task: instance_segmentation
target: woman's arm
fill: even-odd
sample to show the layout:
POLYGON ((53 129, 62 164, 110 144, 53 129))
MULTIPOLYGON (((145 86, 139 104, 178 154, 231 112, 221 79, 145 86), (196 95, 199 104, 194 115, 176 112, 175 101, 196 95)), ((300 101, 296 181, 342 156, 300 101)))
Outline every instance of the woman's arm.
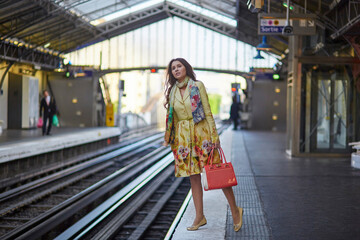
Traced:
POLYGON ((211 111, 208 99, 208 96, 204 85, 201 81, 197 81, 196 83, 199 89, 201 100, 203 107, 206 119, 207 123, 208 122, 211 134, 211 142, 218 146, 215 147, 219 147, 219 137, 216 129, 216 125, 212 114, 211 111))

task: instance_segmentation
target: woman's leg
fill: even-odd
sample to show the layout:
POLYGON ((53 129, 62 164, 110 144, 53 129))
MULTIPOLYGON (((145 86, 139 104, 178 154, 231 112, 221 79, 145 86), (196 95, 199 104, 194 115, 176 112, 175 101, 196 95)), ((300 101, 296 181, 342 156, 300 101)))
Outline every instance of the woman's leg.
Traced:
POLYGON ((232 213, 233 221, 235 224, 239 223, 240 219, 240 214, 236 204, 235 198, 232 187, 227 187, 229 188, 224 188, 222 189, 224 194, 226 197, 230 207, 232 213))
POLYGON ((203 210, 203 194, 201 182, 201 175, 199 174, 195 174, 197 175, 191 175, 190 178, 191 187, 193 200, 195 207, 196 212, 196 216, 194 220, 193 225, 197 225, 202 219, 204 215, 203 210))

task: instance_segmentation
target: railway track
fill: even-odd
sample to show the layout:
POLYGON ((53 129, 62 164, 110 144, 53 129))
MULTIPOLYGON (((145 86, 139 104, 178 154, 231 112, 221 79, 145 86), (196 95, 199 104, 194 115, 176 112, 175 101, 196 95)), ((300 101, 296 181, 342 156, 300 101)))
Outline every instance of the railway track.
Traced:
POLYGON ((45 177, 0 194, 0 235, 1 239, 11 239, 30 227, 34 225, 34 219, 40 218, 38 216, 47 215, 63 203, 63 208, 75 202, 76 199, 92 192, 89 189, 93 190, 101 186, 94 187, 99 181, 106 185, 106 178, 116 172, 122 172, 134 165, 134 162, 140 162, 145 160, 142 156, 157 153, 160 146, 163 134, 158 134, 143 140, 102 155, 95 158, 45 177))
POLYGON ((41 179, 31 187, 23 185, 18 193, 13 189, 9 196, 4 196, 7 192, 0 194, 0 238, 5 239, 107 239, 157 239, 169 236, 180 218, 179 209, 184 209, 190 198, 190 184, 188 179, 173 177, 173 158, 169 148, 162 147, 160 143, 164 134, 159 134, 159 138, 151 144, 141 142, 130 150, 119 153, 120 149, 85 162, 94 164, 81 172, 82 164, 69 168, 57 173, 63 180, 59 185, 58 180, 52 180, 54 186, 48 185, 41 186, 41 179), (24 189, 33 189, 36 193, 24 189), (15 200, 22 196, 23 200, 15 200))
MULTIPOLYGON (((75 224, 56 237, 57 240, 64 239, 169 239, 176 227, 191 198, 190 183, 187 178, 175 178, 173 172, 174 170, 172 165, 173 159, 172 152, 161 161, 167 161, 163 171, 155 172, 149 181, 150 176, 143 177, 149 183, 138 182, 132 186, 144 185, 144 187, 132 188, 130 185, 123 189, 123 194, 114 196, 106 202, 89 213, 75 224), (132 197, 123 197, 130 195, 132 197), (170 161, 166 160, 168 157, 170 161)), ((222 126, 218 131, 221 132, 228 126, 222 126)))
POLYGON ((120 142, 103 148, 99 150, 92 152, 86 153, 60 161, 55 164, 48 165, 47 167, 43 167, 35 171, 31 171, 15 176, 10 179, 4 179, 0 180, 0 193, 11 190, 20 186, 25 185, 30 182, 33 182, 39 179, 44 178, 54 173, 81 163, 89 160, 96 157, 123 147, 142 140, 143 139, 158 133, 158 131, 150 128, 142 128, 140 129, 133 130, 120 135, 120 142))
POLYGON ((107 201, 92 211, 71 227, 54 239, 137 239, 144 239, 148 238, 155 239, 162 239, 168 231, 173 221, 190 190, 190 181, 186 178, 175 178, 172 164, 173 160, 172 152, 155 167, 134 181, 139 184, 132 183, 125 187, 119 195, 115 195, 107 201), (134 188, 134 186, 143 186, 140 188, 134 188))

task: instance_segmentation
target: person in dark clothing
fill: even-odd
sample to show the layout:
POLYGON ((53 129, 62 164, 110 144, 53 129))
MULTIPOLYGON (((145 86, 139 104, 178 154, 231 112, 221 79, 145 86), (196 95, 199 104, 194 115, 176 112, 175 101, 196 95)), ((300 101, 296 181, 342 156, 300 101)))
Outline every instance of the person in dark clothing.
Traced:
POLYGON ((43 116, 43 120, 42 133, 44 137, 45 133, 47 134, 45 135, 50 135, 51 128, 54 114, 56 114, 57 109, 56 107, 56 103, 54 98, 50 96, 47 90, 44 90, 43 93, 44 97, 42 99, 40 103, 40 117, 43 116), (46 127, 48 121, 48 127, 46 132, 46 127), (44 110, 43 112, 41 111, 44 110))
POLYGON ((233 96, 233 102, 231 106, 230 113, 230 117, 233 121, 234 125, 233 130, 237 130, 238 123, 239 119, 239 103, 238 105, 236 96, 233 96))

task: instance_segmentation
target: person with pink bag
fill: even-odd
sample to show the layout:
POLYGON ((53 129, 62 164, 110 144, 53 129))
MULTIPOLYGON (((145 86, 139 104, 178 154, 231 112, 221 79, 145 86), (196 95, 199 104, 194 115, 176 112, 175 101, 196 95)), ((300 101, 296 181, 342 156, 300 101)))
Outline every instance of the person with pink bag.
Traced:
POLYGON ((57 110, 56 103, 54 98, 50 96, 47 90, 44 90, 43 93, 44 97, 42 99, 40 103, 40 116, 39 120, 38 125, 39 126, 41 122, 41 117, 43 117, 42 120, 43 121, 42 128, 42 135, 44 136, 46 132, 46 135, 50 135, 51 128, 53 120, 53 117, 57 110), (47 122, 48 124, 47 132, 46 130, 47 122))
MULTIPOLYGON (((186 229, 192 231, 196 230, 201 226, 208 224, 203 212, 203 192, 201 182, 201 173, 204 167, 208 165, 209 156, 214 148, 220 148, 220 143, 214 120, 211 111, 206 90, 204 84, 200 81, 196 80, 196 76, 191 65, 184 58, 177 58, 170 61, 167 68, 165 95, 166 102, 164 106, 167 110, 164 146, 170 144, 175 160, 175 177, 190 177, 191 189, 196 212, 196 216, 192 225, 186 229)), ((243 208, 237 207, 232 187, 227 187, 222 189, 229 203, 232 214, 234 225, 234 230, 239 231, 242 226, 242 222, 243 208)), ((218 151, 214 151, 214 155, 212 159, 213 163, 220 163, 220 157, 218 151)))

